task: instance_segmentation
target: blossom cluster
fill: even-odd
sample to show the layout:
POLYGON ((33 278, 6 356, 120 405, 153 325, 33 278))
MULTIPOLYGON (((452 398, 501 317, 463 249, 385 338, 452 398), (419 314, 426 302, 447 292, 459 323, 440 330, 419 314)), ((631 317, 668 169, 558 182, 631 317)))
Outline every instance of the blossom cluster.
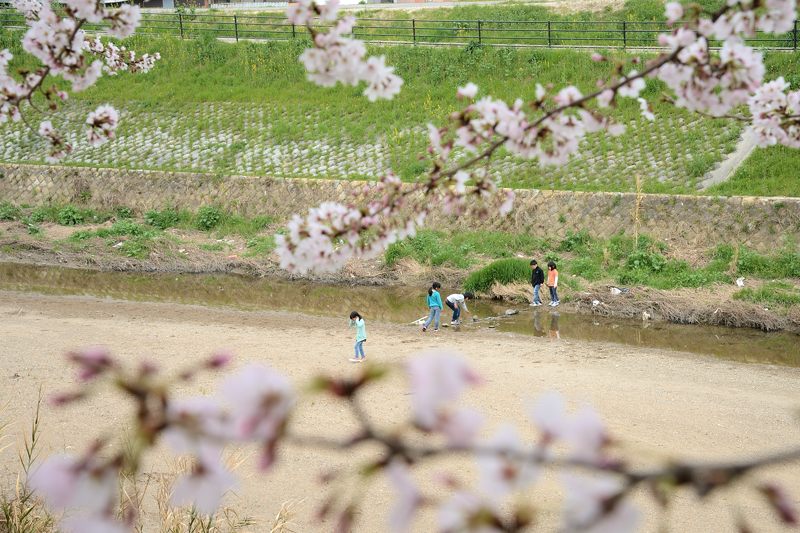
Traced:
POLYGON ((682 5, 676 2, 667 3, 666 14, 669 22, 674 23, 685 15, 690 15, 685 23, 676 28, 671 34, 659 35, 660 44, 668 47, 676 55, 675 60, 665 64, 659 70, 657 75, 675 94, 675 104, 681 107, 710 114, 714 116, 724 116, 736 107, 746 103, 762 84, 765 71, 762 54, 745 44, 744 39, 755 37, 757 31, 780 34, 791 30, 796 16, 796 0, 770 0, 766 2, 753 2, 749 0, 729 0, 724 10, 710 17, 696 10, 686 14, 682 5), (717 57, 709 52, 712 41, 722 41, 722 47, 717 57))
MULTIPOLYGON (((33 109, 35 92, 40 91, 48 102, 51 110, 67 99, 67 94, 53 87, 43 88, 48 75, 59 76, 71 83, 72 91, 82 91, 94 84, 104 71, 110 74, 123 70, 134 72, 147 72, 158 58, 158 53, 137 58, 135 54, 110 43, 104 44, 98 39, 90 42, 82 28, 85 23, 107 23, 107 34, 117 38, 126 38, 133 34, 140 21, 140 7, 130 4, 124 4, 117 8, 107 8, 97 0, 68 0, 64 2, 64 13, 57 13, 48 2, 37 0, 14 0, 14 7, 24 15, 28 28, 22 39, 23 49, 39 61, 42 65, 31 72, 24 72, 18 82, 7 69, 13 57, 8 50, 0 50, 0 122, 23 120, 21 105, 27 101, 33 109), (93 54, 103 59, 92 59, 93 54)), ((55 162, 72 150, 48 119, 39 124, 38 132, 51 146, 48 161, 55 162)), ((116 126, 116 111, 111 115, 105 107, 101 128, 95 113, 86 120, 89 127, 88 136, 93 146, 113 136, 113 130, 116 126)))
MULTIPOLYGON (((352 256, 373 257, 392 243, 407 237, 413 237, 427 215, 427 211, 423 206, 415 210, 416 216, 407 220, 403 215, 403 209, 411 202, 399 178, 393 174, 388 174, 379 181, 373 192, 378 197, 373 199, 362 209, 335 202, 326 202, 315 208, 311 208, 305 218, 296 215, 288 222, 286 234, 276 234, 276 241, 281 267, 294 272, 325 272, 340 269, 352 256)), ((365 187, 365 196, 371 192, 369 187, 365 187)))
POLYGON ((89 114, 86 121, 88 127, 87 134, 87 138, 91 146, 98 146, 109 140, 114 138, 119 119, 117 111, 112 107, 108 105, 101 105, 94 111, 89 114))
MULTIPOLYGON (((153 364, 144 362, 137 373, 130 375, 123 370, 122 365, 103 348, 90 348, 69 355, 69 359, 78 366, 78 381, 87 385, 107 375, 138 402, 136 431, 141 440, 152 447, 161 439, 177 454, 193 457, 192 469, 177 480, 172 490, 171 503, 176 506, 192 506, 201 513, 212 514, 217 510, 224 495, 236 485, 236 479, 222 461, 224 447, 229 444, 254 443, 260 447, 259 467, 265 471, 272 463, 294 401, 294 392, 286 377, 265 366, 251 365, 226 378, 216 395, 172 399, 166 393, 169 383, 158 379, 159 373, 153 364)), ((30 473, 29 486, 44 498, 51 510, 65 513, 60 530, 69 533, 132 531, 133 517, 116 518, 117 510, 118 479, 122 471, 137 469, 143 449, 135 449, 132 455, 105 457, 101 454, 102 443, 97 443, 82 457, 56 455, 42 462, 30 473)), ((221 352, 181 373, 178 381, 189 381, 199 369, 217 369, 226 365, 231 357, 221 352)), ((62 405, 85 397, 88 389, 56 395, 52 400, 55 405, 62 405)))
POLYGON ((800 90, 787 92, 789 85, 782 76, 775 80, 764 84, 752 95, 748 102, 749 109, 752 116, 753 126, 760 146, 768 146, 778 144, 794 148, 800 148, 800 90))
POLYGON ((93 40, 89 40, 84 43, 84 49, 92 54, 104 60, 103 71, 112 76, 124 71, 135 73, 148 73, 155 65, 156 61, 160 59, 160 53, 157 52, 151 55, 146 53, 138 58, 135 51, 127 50, 125 46, 116 46, 112 41, 102 42, 98 36, 93 40))
MULTIPOLYGON (((555 470, 563 489, 561 531, 635 531, 642 515, 629 497, 635 486, 648 481, 656 498, 660 487, 692 485, 701 495, 739 479, 750 468, 794 458, 794 454, 781 454, 766 460, 713 467, 678 463, 644 473, 633 470, 612 452, 612 440, 599 414, 587 404, 570 413, 562 396, 554 391, 543 394, 528 410, 528 418, 538 437, 525 440, 518 428, 505 422, 489 435, 482 411, 464 406, 464 392, 484 382, 461 356, 443 350, 413 355, 406 363, 412 419, 389 431, 376 428, 361 407, 359 396, 365 387, 377 384, 387 369, 366 365, 354 376, 339 378, 321 376, 315 379, 311 391, 326 392, 347 403, 359 425, 352 437, 323 436, 318 428, 298 429, 289 423, 296 396, 287 378, 269 367, 252 364, 224 379, 216 395, 173 398, 171 387, 190 380, 201 370, 221 369, 231 361, 228 353, 217 353, 166 382, 152 363, 142 363, 137 371, 129 372, 103 348, 90 348, 67 356, 78 368, 77 379, 84 388, 54 397, 52 402, 60 406, 89 396, 90 386, 105 378, 135 402, 137 444, 126 452, 106 457, 107 442, 98 441, 81 456, 55 455, 36 465, 29 474, 28 486, 43 498, 51 511, 63 513, 59 529, 65 533, 126 532, 136 530, 136 509, 128 508, 119 519, 118 479, 122 472, 138 473, 147 453, 162 442, 177 454, 193 458, 192 467, 173 484, 170 503, 174 506, 190 506, 203 516, 215 513, 226 493, 238 484, 222 459, 226 446, 253 443, 259 446, 259 470, 265 474, 275 459, 277 447, 291 443, 346 452, 370 440, 376 453, 370 469, 361 463, 322 475, 324 484, 351 471, 367 484, 374 473, 383 472, 394 492, 388 528, 398 533, 411 530, 420 509, 432 507, 438 514, 438 530, 445 533, 522 531, 532 524, 529 494, 546 469, 555 470), (435 478, 445 486, 434 496, 415 483, 411 471, 438 457, 468 452, 475 461, 476 484, 467 486, 455 472, 441 472, 435 478)), ((790 496, 777 484, 766 482, 757 487, 784 523, 797 525, 798 513, 790 496)), ((332 494, 318 514, 323 518, 343 505, 337 530, 349 531, 358 502, 343 502, 343 494, 332 494)))
POLYGON ((400 92, 403 81, 400 77, 394 74, 394 68, 386 65, 384 56, 373 56, 366 58, 366 47, 362 41, 344 36, 352 34, 356 19, 350 15, 337 21, 339 0, 328 1, 325 5, 318 5, 312 0, 301 0, 288 6, 287 13, 288 19, 293 24, 307 26, 312 35, 314 47, 306 50, 300 55, 300 61, 304 64, 309 80, 321 86, 331 87, 339 83, 355 86, 362 82, 366 83, 364 94, 371 102, 380 99, 391 99, 400 92), (321 22, 332 24, 327 32, 319 31, 310 26, 317 16, 321 22))
MULTIPOLYGON (((574 413, 568 413, 562 396, 555 392, 545 393, 530 409, 530 418, 540 432, 539 442, 525 444, 515 427, 506 423, 484 442, 476 438, 482 429, 484 417, 478 410, 459 406, 460 395, 468 388, 480 384, 481 380, 459 355, 439 352, 421 354, 407 362, 414 420, 417 427, 426 432, 440 432, 453 449, 491 450, 475 456, 479 478, 478 486, 472 491, 461 487, 439 508, 439 530, 447 532, 464 531, 501 531, 501 509, 506 498, 530 488, 539 478, 541 463, 556 460, 555 446, 565 444, 567 451, 562 459, 602 470, 617 463, 607 454, 608 434, 602 420, 591 407, 585 406, 574 413)), ((566 531, 577 531, 595 527, 604 531, 633 531, 638 522, 639 513, 632 504, 620 497, 625 485, 612 474, 587 476, 564 471, 562 479, 565 490, 564 524, 566 531)), ((394 461, 386 472, 396 492, 395 506, 391 514, 391 526, 394 531, 407 531, 418 508, 427 500, 411 480, 409 466, 401 461, 394 461)))

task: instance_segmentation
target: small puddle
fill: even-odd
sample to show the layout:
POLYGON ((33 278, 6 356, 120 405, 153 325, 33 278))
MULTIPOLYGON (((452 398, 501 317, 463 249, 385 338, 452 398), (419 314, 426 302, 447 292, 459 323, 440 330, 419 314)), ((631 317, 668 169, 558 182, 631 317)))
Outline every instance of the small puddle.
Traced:
MULTIPOLYGON (((423 287, 352 287, 258 279, 231 275, 158 274, 89 271, 85 270, 0 263, 0 289, 58 295, 79 295, 126 300, 177 303, 238 308, 244 310, 277 310, 346 317, 351 310, 358 310, 369 320, 408 324, 426 314, 423 287)), ((534 309, 517 306, 519 314, 490 321, 484 320, 473 324, 466 314, 466 326, 459 328, 460 335, 491 326, 497 331, 560 339, 610 342, 641 347, 650 347, 710 355, 736 361, 800 366, 799 335, 788 333, 766 333, 755 330, 707 326, 690 326, 632 320, 616 320, 554 311, 546 307, 534 309)), ((478 317, 502 316, 510 305, 486 300, 467 304, 478 317)), ((449 313, 443 313, 443 318, 449 323, 449 313)))

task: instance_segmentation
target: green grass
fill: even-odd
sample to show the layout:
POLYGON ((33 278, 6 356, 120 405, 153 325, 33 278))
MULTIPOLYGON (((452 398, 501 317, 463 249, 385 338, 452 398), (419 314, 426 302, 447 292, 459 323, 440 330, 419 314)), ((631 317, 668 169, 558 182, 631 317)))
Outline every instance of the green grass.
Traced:
POLYGON ((800 305, 800 289, 796 286, 783 282, 770 282, 756 289, 750 288, 744 288, 734 294, 734 299, 762 304, 767 304, 783 306, 789 306, 800 305))
POLYGON ((390 266, 403 258, 411 258, 422 264, 434 266, 441 265, 465 268, 491 260, 497 260, 469 275, 466 289, 479 291, 486 290, 496 279, 502 283, 528 279, 530 273, 519 265, 528 266, 530 258, 536 258, 541 265, 555 261, 567 286, 580 291, 584 283, 594 283, 604 280, 621 286, 647 286, 666 290, 686 287, 706 287, 718 283, 731 283, 736 275, 761 279, 779 279, 800 278, 800 254, 790 243, 770 255, 761 254, 743 246, 736 250, 732 245, 721 245, 706 252, 695 265, 670 257, 668 246, 645 235, 640 236, 637 243, 632 237, 620 234, 607 239, 595 238, 586 230, 570 233, 559 242, 525 235, 514 235, 497 232, 463 232, 449 233, 425 230, 412 239, 394 244, 386 251, 385 260, 390 266))
POLYGON ((391 266, 401 259, 406 257, 414 259, 419 263, 434 266, 447 265, 459 268, 465 268, 471 266, 481 258, 499 259, 523 253, 527 250, 538 249, 547 245, 543 239, 529 236, 487 231, 469 232, 460 232, 451 234, 430 230, 422 230, 414 237, 391 245, 385 253, 386 263, 391 266))
POLYGON ((781 146, 777 146, 764 149, 756 149, 736 171, 729 181, 709 188, 708 194, 729 195, 774 196, 785 196, 800 197, 800 150, 781 146))
POLYGON ((274 249, 276 245, 275 240, 273 235, 266 236, 251 237, 246 243, 247 250, 243 255, 246 257, 256 257, 270 254, 274 249))
MULTIPOLYGON (((97 149, 79 146, 67 164, 320 178, 373 179, 390 167, 406 180, 415 180, 428 169, 428 162, 417 157, 426 150, 426 122, 440 123, 460 105, 454 96, 456 88, 471 80, 478 84, 482 92, 511 101, 532 96, 536 83, 551 83, 558 87, 574 81, 584 92, 593 89, 596 80, 607 74, 608 66, 591 61, 588 53, 582 51, 534 49, 373 47, 372 53, 384 54, 405 80, 404 90, 394 101, 370 103, 361 95, 363 88, 343 87, 321 88, 308 83, 297 57, 307 44, 298 42, 226 44, 206 39, 187 41, 165 38, 136 37, 125 44, 140 51, 160 51, 164 58, 152 72, 143 76, 126 75, 101 78, 97 86, 75 96, 64 115, 77 125, 96 104, 109 101, 122 109, 122 122, 115 141, 97 149), (161 138, 161 143, 142 142, 148 138, 161 138), (275 157, 265 157, 264 150, 274 150, 275 157)), ((628 133, 616 139, 595 135, 588 137, 579 156, 561 168, 540 168, 536 161, 522 161, 501 150, 493 167, 505 186, 584 190, 633 191, 635 174, 641 174, 646 192, 694 193, 698 179, 733 148, 741 130, 740 124, 705 119, 657 102, 654 109, 661 119, 652 125, 640 118, 637 103, 625 101, 612 113, 630 126, 628 133)), ((11 127, 15 142, 0 150, 0 160, 41 162, 44 152, 39 140, 18 126, 11 127)), ((657 100, 663 85, 651 81, 645 94, 657 100)), ((610 56, 622 59, 631 57, 618 50, 610 56)))
POLYGON ((5 220, 9 221, 16 220, 20 217, 21 212, 19 208, 7 201, 2 201, 4 202, 0 202, 0 220, 5 220))
POLYGON ((464 287, 466 291, 481 292, 485 292, 495 283, 505 284, 523 281, 530 278, 530 272, 529 260, 509 258, 495 261, 484 267, 470 274, 464 282, 464 287))
MULTIPOLYGON (((473 80, 484 93, 511 101, 518 97, 530 98, 537 83, 559 87, 572 82, 586 92, 608 73, 609 65, 592 62, 586 51, 481 47, 473 44, 451 47, 370 46, 370 53, 383 54, 405 81, 403 91, 396 100, 368 103, 359 87, 320 88, 308 82, 297 58, 309 41, 225 44, 208 35, 185 41, 170 37, 137 36, 124 43, 139 52, 160 52, 164 58, 148 75, 103 76, 95 87, 75 95, 59 117, 79 126, 93 107, 108 100, 122 110, 122 122, 114 142, 93 150, 80 143, 66 164, 316 178, 373 179, 390 167, 406 180, 417 180, 428 168, 428 161, 417 158, 426 146, 425 124, 430 121, 440 125, 459 104, 454 97, 456 87, 473 80)), ((562 168, 540 168, 535 161, 521 161, 500 150, 493 167, 505 186, 594 191, 633 191, 635 174, 642 175, 644 192, 695 193, 698 181, 733 149, 742 129, 741 124, 699 117, 658 101, 664 85, 650 80, 645 95, 656 101, 654 108, 659 120, 652 124, 640 119, 637 103, 625 101, 612 114, 630 127, 621 138, 588 137, 578 156, 562 168)), ((468 33, 475 20, 634 21, 663 21, 663 3, 659 0, 628 0, 622 9, 562 15, 535 4, 472 5, 412 11, 373 10, 360 14, 368 18, 430 21, 448 19, 464 21, 465 30, 429 26, 429 33, 443 38, 468 33)), ((800 195, 794 170, 800 161, 796 151, 776 148, 755 152, 730 182, 711 189, 710 194, 800 195)), ((19 125, 3 126, 11 141, 0 147, 0 161, 42 163, 45 149, 40 140, 19 125)), ((784 75, 796 90, 800 85, 800 54, 765 52, 768 78, 784 75)), ((33 65, 20 48, 19 35, 0 30, 0 48, 9 47, 15 55, 14 66, 33 65)), ((611 59, 630 59, 632 55, 612 50, 611 59)), ((714 9, 722 0, 705 0, 699 3, 714 9)), ((362 26, 360 32, 380 32, 362 26)))

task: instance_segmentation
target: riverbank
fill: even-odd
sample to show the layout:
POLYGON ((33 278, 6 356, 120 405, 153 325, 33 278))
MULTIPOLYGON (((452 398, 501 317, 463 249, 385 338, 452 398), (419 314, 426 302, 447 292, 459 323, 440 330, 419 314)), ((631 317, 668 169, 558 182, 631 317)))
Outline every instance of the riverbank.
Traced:
MULTIPOLYGON (((621 450, 636 454, 643 466, 672 458, 730 459, 795 445, 800 438, 800 428, 795 419, 800 370, 766 365, 748 365, 670 351, 522 336, 487 330, 461 336, 445 330, 438 335, 422 335, 414 328, 372 321, 369 325, 368 359, 397 366, 412 354, 429 349, 452 349, 464 354, 486 382, 466 398, 464 403, 487 407, 487 436, 506 418, 521 426, 525 438, 534 438, 525 413, 527 402, 550 388, 561 391, 574 407, 588 401, 600 411, 621 450)), ((236 367, 253 362, 267 363, 287 374, 298 389, 318 373, 349 375, 356 370, 345 361, 352 349, 352 336, 342 319, 281 312, 248 312, 181 305, 114 301, 84 297, 59 297, 5 292, 0 299, 0 373, 5 397, 16 399, 2 413, 16 437, 28 430, 40 386, 46 395, 76 385, 61 356, 67 350, 98 343, 107 345, 131 367, 143 356, 157 362, 162 369, 175 371, 222 347, 236 352, 236 367)), ((253 457, 241 453, 241 488, 225 502, 243 516, 250 516, 267 525, 286 501, 296 501, 293 531, 331 530, 332 525, 314 522, 314 514, 328 490, 317 485, 316 474, 323 470, 358 467, 367 449, 348 457, 312 449, 283 448, 275 471, 265 476, 253 473, 253 457)), ((42 453, 82 450, 92 437, 124 425, 130 407, 104 389, 92 400, 60 410, 42 408, 42 453)), ((670 524, 676 531, 734 531, 733 505, 760 531, 782 531, 757 493, 745 488, 714 493, 703 506, 690 492, 678 491, 670 507, 670 524)), ((343 406, 320 396, 303 396, 293 423, 300 432, 336 427, 333 436, 356 428, 343 406)), ((407 413, 409 399, 402 379, 395 375, 369 391, 364 401, 375 423, 390 428, 407 413)), ((391 492, 383 480, 373 480, 360 502, 355 531, 385 531, 391 492)), ((546 475, 530 500, 536 504, 541 529, 552 530, 560 514, 560 497, 552 476, 546 475)), ((470 463, 443 461, 417 476, 427 495, 444 498, 448 491, 436 481, 436 472, 457 469, 459 479, 468 483, 475 476, 470 463)), ((794 498, 800 493, 800 467, 787 465, 769 469, 749 479, 751 484, 764 479, 780 481, 794 498)), ((634 498, 643 506, 644 531, 658 531, 662 511, 640 492, 634 498)), ((14 447, 0 454, 3 487, 9 487, 17 473, 14 447)), ((180 391, 186 394, 211 393, 217 376, 203 376, 180 391)), ((431 531, 436 518, 426 511, 413 526, 415 531, 431 531)), ((147 464, 158 476, 170 470, 161 457, 147 464)), ((146 530, 157 530, 158 513, 149 506, 146 530)))
MULTIPOLYGON (((32 234, 24 220, 0 221, 0 262, 115 272, 218 274, 234 274, 263 279, 303 281, 340 285, 425 287, 434 279, 443 281, 448 290, 458 290, 474 265, 486 264, 493 256, 476 255, 475 245, 481 236, 467 236, 471 241, 460 244, 429 233, 410 244, 390 251, 386 257, 365 261, 352 261, 339 272, 308 276, 294 276, 281 269, 273 252, 272 233, 279 230, 280 223, 272 222, 251 231, 210 232, 182 227, 169 227, 160 231, 125 219, 116 222, 86 223, 74 226, 42 222, 32 234), (435 253, 445 254, 443 263, 433 266, 435 253), (131 235, 114 229, 126 224, 131 235), (460 259, 466 261, 460 268, 452 263, 460 259), (463 255, 466 249, 472 250, 469 257, 463 255)), ((602 266, 588 260, 590 253, 578 248, 574 251, 556 251, 569 268, 562 270, 560 293, 564 310, 613 318, 629 318, 685 324, 717 325, 775 331, 800 332, 800 305, 780 301, 781 295, 800 293, 800 286, 796 279, 776 283, 767 279, 747 278, 744 291, 731 282, 663 290, 633 285, 623 294, 612 294, 611 286, 620 285, 607 277, 598 279, 602 266), (577 271, 596 280, 590 281, 573 273, 577 271), (741 297, 746 293, 751 301, 741 297)), ((494 286, 480 297, 500 300, 520 305, 530 301, 529 286, 525 282, 494 286)), ((542 244, 508 235, 493 253, 522 255, 521 251, 529 252, 542 244)), ((697 264, 699 251, 674 250, 667 260, 677 264, 690 256, 697 264)), ((730 274, 715 270, 706 275, 700 266, 698 271, 686 270, 688 276, 698 274, 730 279, 730 274)), ((537 257, 546 257, 555 253, 539 250, 537 257)), ((601 257, 610 253, 605 249, 600 252, 601 257)), ((717 268, 727 269, 727 263, 717 268)))

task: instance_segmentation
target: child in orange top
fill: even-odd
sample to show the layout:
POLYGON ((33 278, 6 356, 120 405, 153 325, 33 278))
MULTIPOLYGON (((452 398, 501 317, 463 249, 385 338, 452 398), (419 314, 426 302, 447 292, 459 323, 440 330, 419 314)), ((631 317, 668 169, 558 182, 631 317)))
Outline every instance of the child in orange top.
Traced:
POLYGON ((548 269, 547 285, 549 288, 551 300, 552 301, 548 304, 553 307, 558 306, 560 303, 557 293, 558 279, 558 273, 556 265, 553 261, 547 263, 548 269))

